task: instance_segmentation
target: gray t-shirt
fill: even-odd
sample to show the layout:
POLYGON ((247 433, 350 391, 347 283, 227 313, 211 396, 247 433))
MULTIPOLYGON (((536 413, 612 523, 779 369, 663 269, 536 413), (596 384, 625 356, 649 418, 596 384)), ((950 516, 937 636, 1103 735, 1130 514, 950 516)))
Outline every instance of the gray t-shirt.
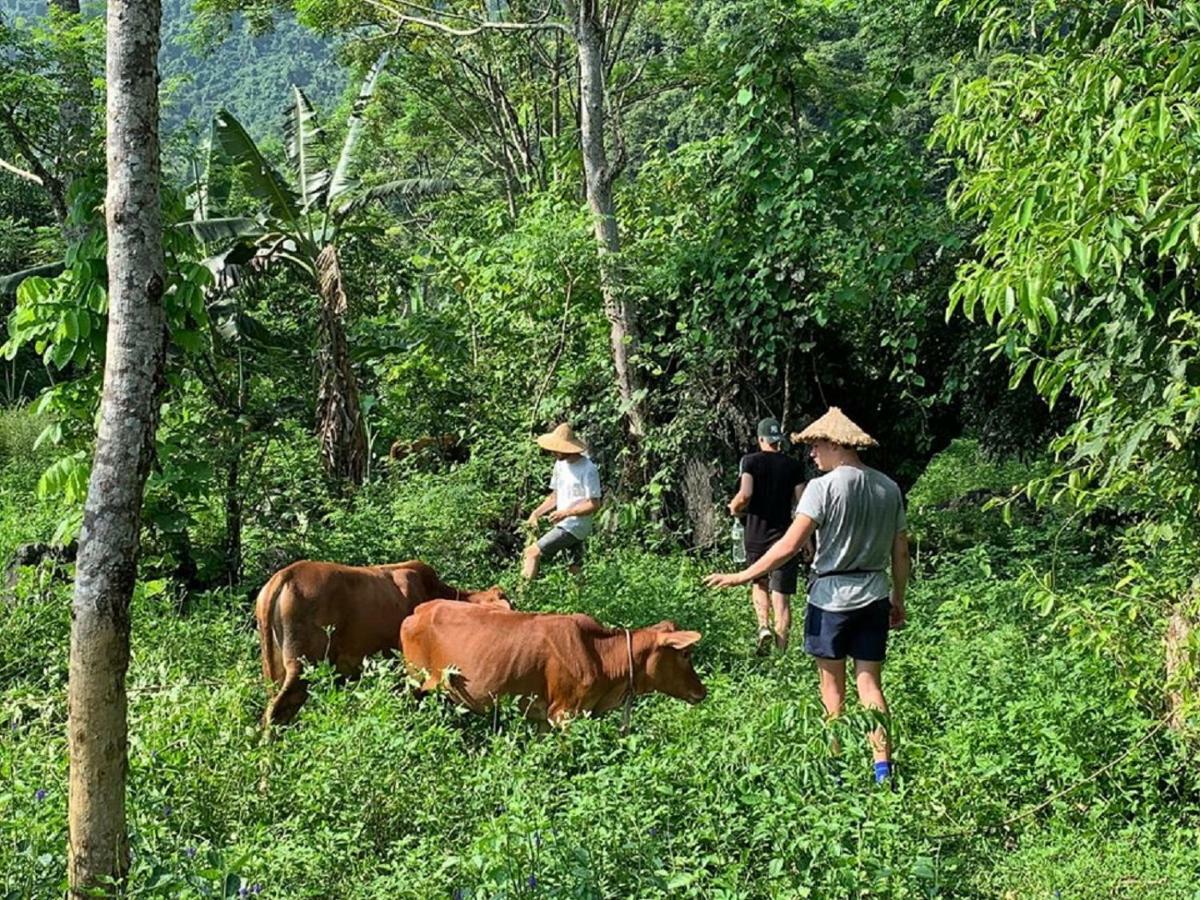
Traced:
POLYGON ((840 466, 809 482, 797 508, 797 514, 808 516, 816 523, 816 553, 812 568, 815 579, 809 590, 809 602, 821 609, 842 612, 861 608, 891 595, 887 573, 895 534, 907 527, 902 495, 896 483, 881 472, 867 467, 840 466))

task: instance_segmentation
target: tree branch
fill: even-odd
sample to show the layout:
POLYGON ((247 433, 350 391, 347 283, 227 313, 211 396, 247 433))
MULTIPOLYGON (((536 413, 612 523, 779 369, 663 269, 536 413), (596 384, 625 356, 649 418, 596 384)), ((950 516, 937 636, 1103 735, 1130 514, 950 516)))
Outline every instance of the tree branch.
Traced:
POLYGON ((31 168, 31 173, 37 177, 49 196, 50 203, 61 226, 66 221, 68 212, 64 188, 62 182, 47 170, 32 146, 29 137, 16 121, 11 110, 5 107, 0 107, 0 122, 15 145, 17 150, 31 168))
POLYGON ((34 173, 21 169, 14 165, 0 158, 0 168, 26 180, 30 181, 40 186, 44 186, 43 179, 34 173))
MULTIPOLYGON (((496 22, 475 20, 470 27, 456 28, 421 15, 412 15, 400 7, 376 0, 366 0, 369 4, 393 17, 397 23, 396 34, 406 25, 417 25, 432 29, 454 37, 471 37, 487 31, 516 32, 524 32, 546 30, 556 30, 570 33, 566 26, 559 22, 546 20, 550 10, 548 8, 539 19, 529 22, 496 22)), ((465 17, 455 14, 455 19, 467 19, 465 17)))

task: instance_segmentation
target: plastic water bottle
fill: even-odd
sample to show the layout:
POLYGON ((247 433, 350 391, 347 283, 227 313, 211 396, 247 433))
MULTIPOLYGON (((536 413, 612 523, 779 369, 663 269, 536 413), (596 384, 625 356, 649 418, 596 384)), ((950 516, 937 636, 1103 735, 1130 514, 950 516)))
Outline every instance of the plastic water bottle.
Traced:
POLYGON ((735 518, 731 530, 731 554, 733 562, 740 564, 745 563, 747 558, 746 554, 744 537, 745 531, 743 523, 741 519, 735 518))

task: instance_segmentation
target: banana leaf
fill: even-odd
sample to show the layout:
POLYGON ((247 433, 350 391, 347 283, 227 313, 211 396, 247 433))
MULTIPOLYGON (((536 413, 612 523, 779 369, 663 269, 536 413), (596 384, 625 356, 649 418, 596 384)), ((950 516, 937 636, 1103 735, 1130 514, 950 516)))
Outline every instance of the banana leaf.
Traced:
POLYGON ((188 208, 194 210, 198 218, 205 219, 214 217, 226 208, 232 187, 231 173, 222 152, 214 123, 210 123, 209 134, 202 145, 198 156, 193 156, 189 161, 190 182, 186 201, 188 208))
POLYGON ((214 117, 213 124, 221 147, 227 156, 239 169, 246 181, 247 186, 255 197, 267 204, 272 216, 288 224, 294 229, 299 230, 297 196, 286 184, 281 176, 269 163, 237 119, 226 110, 220 109, 214 117))
POLYGON ((377 59, 364 81, 354 102, 347 126, 347 131, 329 188, 328 201, 331 205, 357 184, 351 173, 354 157, 361 135, 366 109, 374 93, 378 78, 388 60, 388 54, 385 50, 377 59))
POLYGON ((265 232, 264 226, 257 220, 246 217, 223 217, 225 218, 196 219, 179 222, 174 227, 183 230, 190 231, 193 236, 202 243, 214 243, 248 237, 259 236, 265 232))
POLYGON ((286 154, 296 176, 301 192, 301 199, 305 210, 322 205, 332 178, 329 168, 319 168, 321 150, 323 146, 323 131, 317 121, 316 110, 302 90, 296 86, 292 86, 292 101, 289 105, 284 125, 286 154))
POLYGON ((344 218, 373 201, 378 200, 384 201, 398 198, 408 203, 446 194, 456 189, 457 185, 452 181, 441 179, 401 179, 391 181, 363 190, 339 206, 336 211, 337 218, 344 218))
POLYGON ((53 278, 61 274, 65 267, 65 262, 61 261, 44 264, 15 272, 4 276, 0 276, 0 296, 8 296, 15 295, 20 283, 29 277, 38 276, 48 278, 53 278))

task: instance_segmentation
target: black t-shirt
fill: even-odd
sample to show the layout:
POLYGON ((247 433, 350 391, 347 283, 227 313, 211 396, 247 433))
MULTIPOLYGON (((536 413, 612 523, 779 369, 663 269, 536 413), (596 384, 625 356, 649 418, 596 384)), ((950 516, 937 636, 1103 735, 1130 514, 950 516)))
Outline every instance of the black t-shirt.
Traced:
POLYGON ((791 524, 795 487, 805 481, 802 464, 781 452, 760 452, 744 455, 739 466, 740 473, 750 474, 753 480, 752 493, 745 516, 745 541, 747 546, 769 544, 778 540, 791 524))

